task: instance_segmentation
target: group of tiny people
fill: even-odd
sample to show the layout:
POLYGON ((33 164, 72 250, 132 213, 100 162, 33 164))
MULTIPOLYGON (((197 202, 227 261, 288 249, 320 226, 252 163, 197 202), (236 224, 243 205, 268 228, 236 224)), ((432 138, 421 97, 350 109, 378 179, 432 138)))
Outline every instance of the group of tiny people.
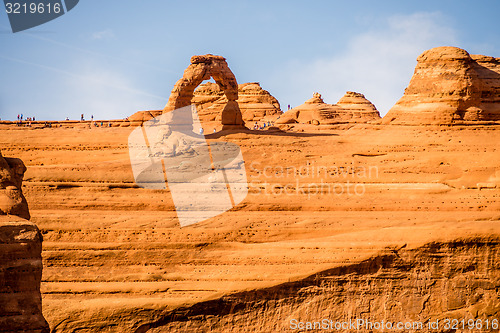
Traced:
MULTIPOLYGON (((26 122, 24 126, 31 127, 31 123, 35 121, 35 117, 29 117, 24 120, 24 114, 17 114, 17 126, 22 126, 24 121, 26 122)), ((274 126, 274 122, 270 121, 260 123, 256 121, 253 128, 255 130, 262 130, 268 127, 274 126)), ((91 126, 100 127, 106 127, 103 121, 98 122, 94 122, 94 117, 95 116, 91 115, 91 122, 89 125, 89 129, 91 126)), ((52 127, 52 123, 45 120, 44 127, 52 127)), ((80 121, 85 121, 84 114, 81 114, 81 118, 80 121)), ((107 122, 107 128, 112 126, 111 122, 107 122)), ((200 128, 200 134, 203 134, 203 129, 200 128)), ((69 121, 69 117, 66 117, 65 121, 69 121)), ((213 132, 215 133, 216 129, 214 128, 213 132)))
POLYGON ((24 120, 26 122, 26 126, 31 127, 31 122, 36 121, 35 116, 31 117, 26 117, 28 118, 24 119, 24 115, 22 113, 17 115, 17 126, 22 126, 24 120))
MULTIPOLYGON (((24 113, 23 115, 22 113, 17 115, 17 123, 16 121, 17 126, 21 126, 32 127, 32 122, 35 122, 36 120, 35 116, 31 117, 24 117, 24 113)), ((89 124, 89 129, 91 126, 98 127, 112 127, 111 121, 106 124, 102 121, 98 122, 94 122, 94 117, 95 116, 91 115, 91 124, 89 124)), ((49 121, 45 121, 44 123, 44 127, 49 128, 51 128, 53 124, 49 121)), ((81 114, 81 121, 85 121, 84 116, 84 114, 81 114)), ((66 117, 66 121, 70 121, 69 117, 66 117)), ((61 126, 63 125, 58 125, 61 126)))
MULTIPOLYGON (((89 128, 91 128, 91 126, 98 127, 105 127, 105 125, 103 121, 100 121, 100 123, 96 121, 95 123, 94 121, 94 117, 95 116, 91 115, 91 123, 89 124, 89 128)), ((85 118, 83 113, 82 112, 80 121, 85 121, 85 118)), ((107 127, 112 127, 111 122, 108 122, 107 125, 107 127)), ((69 120, 68 116, 67 118, 66 116, 66 120, 69 120)), ((126 119, 128 119, 127 117, 126 119)))
POLYGON ((274 122, 268 121, 261 124, 260 124, 256 121, 253 128, 255 130, 262 130, 268 127, 274 126, 274 122))

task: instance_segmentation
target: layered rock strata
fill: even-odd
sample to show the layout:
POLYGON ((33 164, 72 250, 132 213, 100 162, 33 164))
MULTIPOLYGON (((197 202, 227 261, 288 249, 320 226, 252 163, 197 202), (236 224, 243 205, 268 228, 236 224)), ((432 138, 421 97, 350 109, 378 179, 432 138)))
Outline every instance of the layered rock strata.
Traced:
POLYGON ((500 121, 500 58, 477 55, 471 55, 465 50, 454 47, 437 47, 424 52, 417 59, 417 64, 413 75, 408 86, 405 90, 403 97, 394 105, 383 119, 383 123, 416 125, 423 124, 446 124, 477 123, 483 121, 500 121))
POLYGON ((16 215, 25 219, 29 219, 30 217, 27 202, 22 192, 22 181, 26 168, 23 162, 19 158, 3 157, 0 151, 0 215, 10 214, 11 215, 16 215))
POLYGON ((498 299, 500 264, 499 239, 466 239, 449 242, 434 242, 415 249, 389 249, 384 253, 357 264, 334 268, 315 274, 305 279, 265 289, 229 295, 216 300, 199 303, 191 307, 181 308, 168 312, 161 318, 141 326, 135 332, 145 333, 178 332, 188 324, 191 330, 202 331, 209 330, 224 331, 229 327, 234 331, 278 331, 298 329, 318 331, 323 330, 349 331, 346 326, 358 332, 370 332, 396 329, 398 323, 402 323, 402 329, 409 332, 448 332, 462 328, 462 320, 465 329, 458 331, 475 330, 484 332, 497 330, 499 326, 500 305, 498 299))
POLYGON ((40 288, 42 269, 42 260, 41 256, 42 244, 42 236, 36 225, 26 220, 30 218, 27 202, 23 195, 21 185, 26 168, 21 160, 16 158, 5 158, 0 154, 0 281, 0 332, 49 332, 49 327, 42 314, 42 302, 40 288))
POLYGON ((348 91, 339 101, 337 104, 326 104, 319 93, 314 93, 312 98, 308 100, 303 104, 292 109, 283 114, 276 122, 279 124, 290 124, 297 123, 301 124, 328 125, 342 123, 365 123, 370 121, 380 119, 379 113, 373 104, 362 94, 348 91))
MULTIPOLYGON (((258 82, 238 84, 238 104, 245 122, 259 121, 264 118, 281 114, 280 104, 276 98, 271 95, 268 91, 263 89, 258 82)), ((219 121, 221 117, 221 112, 228 101, 219 85, 211 82, 208 82, 199 86, 194 92, 192 103, 197 106, 198 114, 202 122, 213 121, 219 121)))

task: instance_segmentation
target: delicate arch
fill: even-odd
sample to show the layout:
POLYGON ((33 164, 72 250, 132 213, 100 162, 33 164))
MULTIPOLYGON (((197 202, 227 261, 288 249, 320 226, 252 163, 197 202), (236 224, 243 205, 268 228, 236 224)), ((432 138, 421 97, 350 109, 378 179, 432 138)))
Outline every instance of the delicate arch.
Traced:
POLYGON ((195 88, 204 81, 212 77, 224 92, 228 101, 222 112, 221 118, 222 126, 227 128, 234 126, 240 127, 244 125, 238 103, 236 102, 238 98, 238 85, 235 77, 229 68, 224 57, 215 55, 207 54, 208 55, 196 56, 191 57, 191 63, 184 72, 183 77, 175 84, 163 113, 167 112, 190 105, 195 88))

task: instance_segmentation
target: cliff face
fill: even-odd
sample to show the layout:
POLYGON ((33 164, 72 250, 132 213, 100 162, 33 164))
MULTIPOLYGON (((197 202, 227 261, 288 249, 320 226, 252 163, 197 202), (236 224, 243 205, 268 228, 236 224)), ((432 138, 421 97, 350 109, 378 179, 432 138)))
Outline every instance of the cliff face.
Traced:
POLYGON ((310 319, 317 319, 315 304, 323 306, 337 319, 341 310, 348 308, 353 318, 363 311, 361 298, 374 299, 370 309, 378 321, 384 308, 389 319, 400 315, 402 308, 425 295, 428 280, 431 309, 421 313, 437 314, 438 304, 451 304, 439 286, 449 285, 461 276, 468 280, 477 279, 474 291, 449 291, 450 296, 464 294, 472 304, 475 291, 485 300, 492 298, 491 286, 478 284, 483 279, 498 287, 498 242, 452 247, 450 241, 474 235, 499 237, 500 179, 498 148, 500 133, 496 125, 438 129, 426 127, 366 125, 354 126, 347 131, 334 130, 325 135, 236 133, 221 137, 240 145, 245 159, 252 193, 244 204, 218 217, 189 228, 179 228, 170 192, 142 189, 134 186, 128 153, 123 145, 131 129, 116 127, 103 131, 60 128, 49 130, 1 130, 0 135, 12 154, 39 166, 30 168, 24 189, 31 213, 44 233, 42 294, 44 314, 54 332, 133 332, 142 325, 160 323, 174 327, 171 332, 205 332, 197 329, 214 323, 214 332, 274 332, 272 325, 288 325, 289 318, 310 310, 310 319), (397 253, 406 260, 397 266, 391 263, 397 255, 384 247, 405 245, 409 245, 397 253), (433 245, 427 255, 421 245, 440 240, 443 249, 433 245), (325 191, 314 194, 314 189, 305 185, 323 183, 325 191), (333 192, 346 182, 353 182, 341 195, 333 192), (188 305, 214 299, 218 301, 187 309, 188 305), (233 295, 244 290, 255 290, 253 294, 233 295), (228 305, 226 312, 221 312, 217 302, 228 305), (316 278, 304 279, 317 272, 325 272, 316 278), (325 290, 325 295, 314 295, 315 290, 325 290), (365 195, 352 194, 361 187, 365 195), (435 271, 430 269, 431 260, 435 260, 435 271), (384 298, 392 302, 380 307, 384 298), (298 191, 285 192, 293 185, 298 191), (166 322, 169 313, 177 316, 166 322), (259 325, 260 319, 263 329, 251 329, 259 325), (115 160, 103 163, 110 155, 115 160), (171 312, 178 307, 186 311, 171 312))
POLYGON ((42 303, 40 289, 42 270, 41 252, 42 248, 42 236, 36 225, 24 219, 30 217, 27 204, 21 189, 22 178, 26 169, 21 160, 13 158, 3 158, 0 154, 0 183, 2 188, 0 194, 0 214, 5 214, 0 216, 0 332, 49 332, 49 326, 42 314, 42 303))
POLYGON ((478 55, 470 55, 467 51, 454 47, 437 47, 421 54, 417 59, 417 66, 409 84, 403 96, 390 110, 384 118, 383 123, 402 124, 449 124, 469 122, 476 123, 480 121, 500 121, 500 59, 496 58, 478 55))
POLYGON ((476 331, 481 324, 483 331, 495 330, 490 325, 499 325, 500 305, 498 297, 500 266, 500 239, 469 239, 445 243, 430 243, 415 249, 389 249, 384 253, 357 264, 330 269, 301 280, 262 290, 239 293, 169 312, 157 321, 145 324, 135 331, 152 333, 169 332, 181 332, 186 326, 195 331, 211 330, 225 333, 230 326, 232 331, 271 332, 285 331, 294 328, 311 329, 315 327, 317 332, 328 325, 330 330, 343 331, 371 332, 379 330, 370 326, 384 323, 410 325, 406 331, 423 332, 448 332, 453 330, 448 326, 465 319, 476 331), (356 323, 354 329, 334 326, 350 322, 356 323))

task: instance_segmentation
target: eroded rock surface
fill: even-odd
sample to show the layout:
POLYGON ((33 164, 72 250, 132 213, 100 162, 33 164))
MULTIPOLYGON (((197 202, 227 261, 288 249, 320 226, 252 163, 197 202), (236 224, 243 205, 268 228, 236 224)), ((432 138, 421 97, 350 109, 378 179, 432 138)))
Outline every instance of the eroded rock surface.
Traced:
POLYGON ((484 121, 500 121, 500 58, 489 57, 480 55, 471 55, 465 50, 454 47, 437 47, 424 52, 417 59, 417 64, 412 78, 403 96, 390 110, 384 118, 383 123, 402 124, 448 124, 484 121))
POLYGON ((21 184, 26 168, 21 160, 16 158, 5 158, 0 155, 0 181, 1 187, 0 208, 0 332, 49 332, 49 327, 42 314, 42 308, 40 286, 42 271, 42 261, 41 257, 42 243, 42 236, 36 225, 26 220, 30 218, 27 202, 22 193, 21 184))
POLYGON ((141 125, 141 124, 162 114, 163 110, 147 110, 143 111, 138 111, 132 115, 127 118, 127 121, 132 125, 141 125))
MULTIPOLYGON (((377 331, 372 325, 387 323, 395 325, 400 322, 408 325, 406 332, 450 332, 454 320, 473 320, 473 330, 477 330, 476 325, 481 325, 485 332, 493 329, 486 329, 487 323, 497 325, 500 308, 498 300, 498 276, 500 272, 499 239, 469 239, 444 243, 436 242, 411 250, 388 248, 386 252, 357 264, 330 269, 295 282, 286 283, 275 287, 225 296, 214 301, 203 302, 187 308, 181 308, 168 313, 156 321, 142 326, 136 332, 160 333, 165 332, 181 332, 188 322, 190 329, 198 331, 224 331, 228 326, 234 331, 266 331, 271 332, 286 331, 294 327, 312 331, 314 322, 330 325, 327 330, 367 332, 377 331), (350 330, 336 327, 334 323, 354 322, 356 327, 350 330), (429 323, 437 321, 437 326, 431 327, 429 323)), ((318 325, 314 331, 321 331, 318 325)))
MULTIPOLYGON (((405 249, 414 249, 432 241, 447 242, 473 235, 499 237, 500 157, 497 153, 500 134, 498 126, 430 127, 359 124, 346 131, 334 130, 314 135, 307 133, 230 133, 213 141, 233 141, 240 146, 245 160, 251 193, 236 209, 192 227, 180 228, 170 191, 146 190, 135 186, 128 152, 125 145, 131 129, 118 127, 102 130, 57 128, 42 130, 3 126, 0 136, 10 155, 31 161, 24 188, 32 217, 44 231, 43 272, 42 289, 44 314, 54 332, 133 332, 142 325, 157 322, 173 310, 238 292, 278 286, 286 291, 288 281, 299 281, 310 275, 337 267, 347 267, 379 254, 387 246, 408 244, 405 249), (322 185, 321 192, 306 184, 322 185), (353 193, 363 187, 363 196, 353 193), (349 182, 352 186, 337 186, 349 182)), ((353 283, 354 297, 336 298, 346 304, 368 297, 371 286, 394 283, 393 293, 411 298, 412 291, 399 286, 419 285, 422 279, 409 280, 396 268, 384 269, 378 274, 339 274, 337 280, 347 279, 353 283)), ((197 325, 219 322, 215 332, 243 331, 222 314, 212 317, 209 312, 193 311, 203 315, 197 319, 190 315, 184 323, 177 321, 171 332, 199 331, 197 325)), ((236 311, 239 303, 251 307, 266 299, 258 295, 242 303, 231 298, 235 320, 265 320, 262 332, 280 331, 269 328, 273 311, 264 316, 236 311)), ((473 266, 464 260, 464 266, 455 265, 448 272, 469 271, 467 278, 482 274, 483 269, 470 270, 473 266)), ((484 260, 499 261, 493 254, 499 246, 489 243, 490 250, 481 252, 484 260)), ((438 269, 466 253, 457 252, 439 261, 438 269)), ((291 307, 312 310, 306 302, 315 300, 311 297, 302 304, 299 297, 291 307)), ((287 316, 282 316, 278 324, 287 325, 287 316)), ((449 250, 435 251, 438 259, 449 250)), ((378 318, 379 307, 373 306, 374 318, 378 318)), ((334 299, 333 292, 322 299, 334 299)), ((415 262, 425 272, 427 266, 415 262)))
POLYGON ((42 314, 42 302, 40 288, 42 269, 41 251, 42 247, 42 237, 36 225, 30 222, 16 217, 0 216, 0 332, 49 332, 49 327, 42 314))
POLYGON ((351 121, 364 122, 379 119, 380 115, 376 108, 363 94, 355 92, 347 91, 345 95, 336 103, 341 108, 345 118, 350 118, 351 121))
MULTIPOLYGON (((255 82, 238 84, 238 102, 244 122, 258 121, 266 117, 279 115, 282 113, 280 107, 279 101, 266 90, 262 89, 259 83, 255 82)), ((197 106, 198 114, 202 122, 220 121, 221 112, 228 100, 218 84, 210 82, 208 82, 199 86, 194 92, 194 96, 191 102, 197 106)))
POLYGON ((3 157, 0 151, 0 215, 10 214, 11 215, 16 215, 25 219, 29 219, 30 216, 27 202, 22 192, 22 181, 26 168, 23 162, 17 158, 3 157))
POLYGON ((348 91, 339 101, 337 104, 326 104, 319 93, 314 93, 312 98, 308 100, 303 104, 292 109, 283 114, 276 122, 279 124, 292 124, 297 123, 301 124, 324 125, 328 125, 342 123, 365 123, 369 121, 375 120, 380 118, 379 113, 373 104, 362 94, 348 91))

